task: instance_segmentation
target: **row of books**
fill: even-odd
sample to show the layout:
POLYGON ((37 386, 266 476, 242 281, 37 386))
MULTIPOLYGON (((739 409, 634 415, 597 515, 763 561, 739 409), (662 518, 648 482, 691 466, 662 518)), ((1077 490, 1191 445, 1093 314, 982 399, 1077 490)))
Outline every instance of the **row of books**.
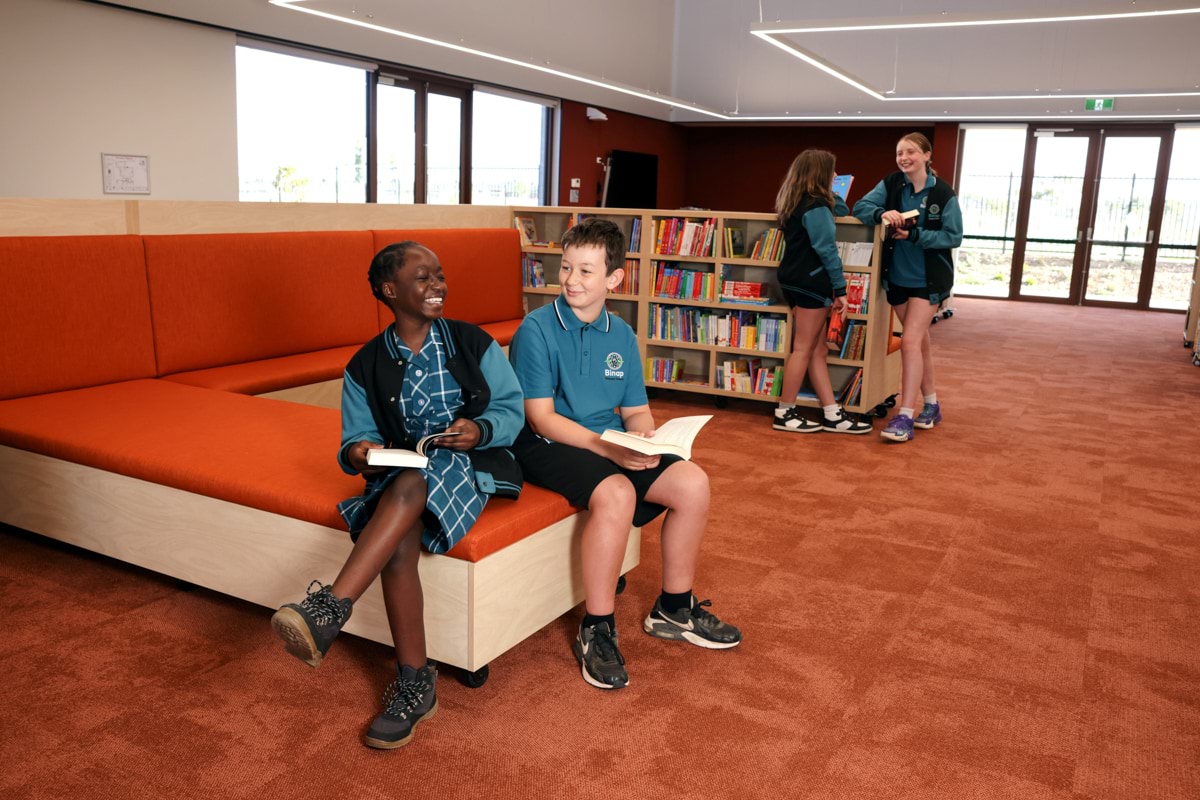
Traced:
POLYGON ((619 294, 628 294, 633 295, 639 293, 640 258, 626 258, 624 265, 624 276, 621 282, 612 292, 619 294))
POLYGON ((683 359, 663 358, 646 358, 644 366, 645 372, 644 378, 648 381, 664 383, 671 382, 676 382, 683 378, 685 371, 686 363, 683 359))
POLYGON ((546 287, 546 283, 543 264, 541 260, 525 254, 522 259, 523 286, 537 288, 546 287))
POLYGON ((871 279, 870 273, 847 273, 847 312, 852 313, 868 313, 871 279))
POLYGON ((870 242, 843 242, 837 242, 838 252, 844 266, 870 266, 874 250, 874 244, 870 242))
POLYGON ((852 406, 857 405, 860 401, 863 378, 863 368, 858 368, 846 385, 838 395, 837 399, 840 404, 844 406, 852 406))
POLYGON ((651 304, 649 319, 649 338, 659 340, 674 341, 770 352, 784 352, 787 344, 786 318, 782 315, 747 311, 721 311, 651 304))
POLYGON ((763 366, 761 359, 755 358, 726 359, 718 365, 716 370, 717 386, 728 391, 743 393, 779 397, 783 379, 783 364, 763 366))
POLYGON ((756 240, 750 254, 750 259, 779 261, 784 253, 784 238, 783 231, 775 226, 765 230, 756 240))
POLYGON ((861 360, 865 357, 866 337, 866 324, 861 321, 853 320, 846 324, 840 345, 836 346, 829 342, 831 351, 836 353, 838 358, 850 360, 861 360))
POLYGON ((684 269, 671 266, 669 262, 652 261, 652 273, 654 280, 654 296, 666 298, 715 301, 716 279, 715 274, 700 270, 684 269))
POLYGON ((716 227, 716 218, 709 218, 698 221, 685 218, 664 218, 655 221, 655 234, 654 253, 668 255, 680 255, 702 257, 712 256, 716 227))

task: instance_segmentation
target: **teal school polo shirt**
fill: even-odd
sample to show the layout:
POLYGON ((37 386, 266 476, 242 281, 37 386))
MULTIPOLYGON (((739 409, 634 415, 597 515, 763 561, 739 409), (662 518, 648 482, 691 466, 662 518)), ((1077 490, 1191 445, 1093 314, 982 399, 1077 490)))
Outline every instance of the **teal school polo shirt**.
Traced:
POLYGON ((553 397, 556 412, 599 434, 607 429, 625 430, 616 408, 644 406, 648 403, 636 337, 631 327, 623 320, 605 310, 593 323, 583 324, 560 295, 553 303, 536 309, 525 317, 510 343, 510 360, 527 399, 553 397))

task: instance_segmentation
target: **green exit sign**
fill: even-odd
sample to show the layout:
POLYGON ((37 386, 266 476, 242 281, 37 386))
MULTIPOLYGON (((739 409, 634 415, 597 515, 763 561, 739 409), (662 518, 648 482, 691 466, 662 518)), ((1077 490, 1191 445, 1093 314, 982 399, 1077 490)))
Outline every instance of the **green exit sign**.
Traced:
POLYGON ((1085 110, 1090 111, 1109 111, 1113 109, 1114 98, 1087 98, 1085 101, 1085 110))

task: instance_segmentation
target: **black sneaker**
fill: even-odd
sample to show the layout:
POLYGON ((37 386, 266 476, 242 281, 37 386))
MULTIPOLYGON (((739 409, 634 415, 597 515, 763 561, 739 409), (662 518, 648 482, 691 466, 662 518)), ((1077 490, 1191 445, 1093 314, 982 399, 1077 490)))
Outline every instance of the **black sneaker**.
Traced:
POLYGON ((661 598, 657 599, 654 607, 644 621, 643 627, 646 633, 659 638, 686 641, 701 647, 712 649, 729 649, 740 643, 742 635, 739 629, 722 621, 705 609, 712 605, 710 600, 697 602, 693 595, 691 608, 685 608, 673 613, 666 612, 661 605, 661 598))
POLYGON ((873 429, 872 423, 859 418, 853 418, 847 415, 844 411, 839 409, 839 415, 837 419, 831 420, 822 415, 821 427, 827 432, 842 433, 858 435, 870 433, 873 429))
POLYGON ((287 651, 314 668, 318 666, 334 640, 351 615, 353 606, 351 599, 339 599, 333 596, 330 587, 315 580, 307 588, 307 597, 298 604, 288 604, 280 608, 272 617, 272 627, 284 643, 287 651), (314 584, 320 588, 316 592, 312 588, 314 584))
POLYGON ((622 688, 628 685, 628 675, 624 665, 624 659, 618 648, 618 634, 611 629, 606 621, 589 627, 581 627, 573 646, 574 653, 581 666, 581 674, 585 681, 591 685, 601 689, 611 689, 622 688))
POLYGON ((374 719, 363 738, 364 745, 378 749, 394 749, 407 744, 412 738, 415 726, 420 722, 433 716, 437 709, 436 687, 437 671, 433 664, 427 664, 422 669, 416 670, 406 665, 398 668, 398 677, 386 688, 383 700, 384 711, 374 719))
POLYGON ((797 405, 785 410, 777 407, 774 412, 773 428, 777 430, 802 433, 817 432, 823 428, 820 424, 804 416, 797 405))

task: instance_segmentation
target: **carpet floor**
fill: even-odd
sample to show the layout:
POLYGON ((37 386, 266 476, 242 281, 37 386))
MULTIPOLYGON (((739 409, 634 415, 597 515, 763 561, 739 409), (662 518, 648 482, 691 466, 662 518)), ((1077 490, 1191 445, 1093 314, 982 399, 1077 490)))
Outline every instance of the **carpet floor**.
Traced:
MULTIPOLYGON (((717 652, 650 638, 639 627, 659 588, 658 522, 644 529, 643 560, 617 603, 617 621, 632 683, 622 692, 600 692, 582 682, 569 646, 582 611, 577 608, 492 663, 490 681, 473 691, 443 671, 438 710, 406 748, 385 754, 362 747, 358 736, 374 714, 390 668, 389 647, 346 636, 315 672, 282 653, 264 609, 11 528, 0 528, 0 591, 7 645, 0 652, 0 795, 9 798, 423 797, 428 798, 787 798, 1193 800, 1200 795, 1200 426, 1200 375, 1179 343, 1184 320, 1179 315, 958 299, 956 315, 932 328, 945 423, 901 446, 868 437, 773 432, 767 404, 733 400, 699 435, 694 458, 712 478, 712 515, 695 592, 746 633, 741 647, 717 652)), ((709 398, 661 391, 652 403, 658 419, 715 411, 709 398)))

